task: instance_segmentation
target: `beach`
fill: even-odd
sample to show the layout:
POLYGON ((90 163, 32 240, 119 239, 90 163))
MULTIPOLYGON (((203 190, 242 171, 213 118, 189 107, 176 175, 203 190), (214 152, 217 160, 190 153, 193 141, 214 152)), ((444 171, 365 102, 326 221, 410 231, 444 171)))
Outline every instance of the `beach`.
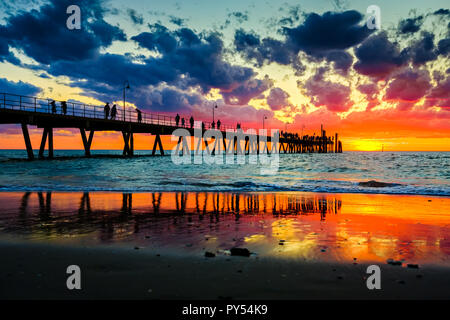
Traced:
POLYGON ((446 299, 450 293, 450 215, 450 198, 436 196, 283 192, 226 193, 189 192, 125 193, 103 192, 1 192, 0 203, 3 209, 0 218, 0 253, 3 258, 0 266, 2 299, 265 299, 446 299), (66 286, 68 265, 77 265, 81 268, 82 290, 68 290, 66 286), (381 290, 369 290, 366 286, 368 265, 378 265, 381 269, 381 290), (231 255, 230 248, 246 248, 252 253, 248 257, 231 255), (387 264, 388 259, 399 261, 401 265, 387 264), (205 252, 212 253, 214 257, 205 257, 205 252))

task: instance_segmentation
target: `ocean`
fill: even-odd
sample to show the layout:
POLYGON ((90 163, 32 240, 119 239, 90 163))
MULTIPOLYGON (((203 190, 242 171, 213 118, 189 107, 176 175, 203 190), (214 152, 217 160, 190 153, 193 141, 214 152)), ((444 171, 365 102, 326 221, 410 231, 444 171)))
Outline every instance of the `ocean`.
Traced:
POLYGON ((450 196, 450 152, 346 152, 342 154, 280 154, 278 172, 274 174, 261 174, 261 164, 225 164, 219 165, 197 164, 177 165, 172 162, 170 156, 158 157, 146 157, 151 151, 135 151, 136 157, 132 158, 111 157, 122 153, 118 150, 92 150, 93 158, 84 158, 82 150, 55 150, 55 156, 63 158, 45 161, 26 161, 26 152, 22 150, 0 150, 0 191, 104 191, 127 192, 160 192, 169 191, 192 192, 257 192, 292 191, 338 193, 370 193, 450 196), (392 184, 385 187, 375 187, 363 186, 358 183, 372 180, 392 184), (99 155, 110 155, 110 157, 97 157, 99 155))

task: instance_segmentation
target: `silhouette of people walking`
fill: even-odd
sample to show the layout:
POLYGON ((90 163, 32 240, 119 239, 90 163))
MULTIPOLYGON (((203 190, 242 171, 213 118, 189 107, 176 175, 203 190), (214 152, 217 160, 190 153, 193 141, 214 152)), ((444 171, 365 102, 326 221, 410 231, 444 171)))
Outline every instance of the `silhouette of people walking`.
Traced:
POLYGON ((142 121, 142 112, 138 109, 136 109, 137 115, 137 119, 140 124, 142 121))
POLYGON ((217 129, 221 129, 220 128, 221 123, 219 119, 217 122, 217 129))
POLYGON ((104 118, 107 119, 109 118, 110 108, 109 102, 107 102, 104 108, 104 118))
POLYGON ((62 101, 61 104, 62 112, 65 116, 67 113, 67 105, 66 101, 62 101))
POLYGON ((111 110, 111 120, 115 120, 117 113, 117 109, 116 104, 114 104, 111 110))
POLYGON ((193 128, 194 124, 194 120, 193 116, 191 116, 189 122, 190 120, 190 128, 193 128))
POLYGON ((180 117, 178 113, 175 118, 176 126, 178 126, 179 125, 180 117))
POLYGON ((205 124, 203 121, 201 124, 202 131, 205 131, 205 124))
POLYGON ((54 100, 50 102, 52 114, 55 114, 57 112, 56 105, 55 101, 54 100))
POLYGON ((215 127, 215 122, 212 122, 211 124, 211 128, 214 129, 215 127))
POLYGON ((181 126, 184 127, 185 127, 185 120, 183 117, 181 120, 181 126))

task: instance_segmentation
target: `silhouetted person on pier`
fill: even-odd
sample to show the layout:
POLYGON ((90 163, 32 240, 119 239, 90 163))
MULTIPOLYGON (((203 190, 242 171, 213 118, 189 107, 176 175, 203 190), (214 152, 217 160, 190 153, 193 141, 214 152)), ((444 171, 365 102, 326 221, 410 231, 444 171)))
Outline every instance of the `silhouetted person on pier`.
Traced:
POLYGON ((111 120, 115 120, 117 113, 117 109, 116 104, 114 104, 111 110, 111 120))
POLYGON ((179 125, 180 117, 178 113, 175 118, 176 126, 178 126, 179 125))
POLYGON ((241 129, 241 124, 239 123, 238 122, 236 128, 239 129, 241 129))
POLYGON ((51 108, 52 113, 55 114, 57 112, 56 105, 55 101, 54 100, 50 102, 51 108))
POLYGON ((66 101, 62 101, 61 104, 62 112, 65 116, 67 113, 67 105, 66 101))
POLYGON ((212 122, 211 124, 211 128, 214 129, 215 127, 215 122, 212 122))
POLYGON ((221 129, 220 128, 221 123, 219 119, 217 122, 217 129, 221 129))
POLYGON ((183 117, 181 120, 181 126, 184 127, 185 127, 185 120, 183 117))
POLYGON ((104 108, 104 118, 107 119, 109 118, 110 108, 109 102, 108 104, 107 102, 104 108))
POLYGON ((191 115, 189 122, 190 120, 190 128, 193 128, 194 124, 194 119, 191 115))
POLYGON ((136 109, 137 115, 137 119, 140 124, 142 121, 142 112, 138 109, 136 109))
POLYGON ((201 124, 202 131, 205 131, 205 125, 203 121, 201 124))

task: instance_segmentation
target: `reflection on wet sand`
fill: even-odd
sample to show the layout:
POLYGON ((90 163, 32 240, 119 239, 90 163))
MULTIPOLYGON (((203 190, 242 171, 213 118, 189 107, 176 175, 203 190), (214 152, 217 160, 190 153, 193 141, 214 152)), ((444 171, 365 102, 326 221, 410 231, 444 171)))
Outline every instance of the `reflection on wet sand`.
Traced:
POLYGON ((169 248, 186 252, 196 252, 203 250, 218 251, 236 246, 245 246, 260 255, 312 259, 353 260, 354 256, 361 260, 371 260, 380 261, 389 258, 404 259, 409 261, 446 264, 450 255, 450 215, 450 199, 413 196, 401 196, 299 193, 140 193, 95 193, 26 192, 22 193, 0 193, 0 204, 3 209, 0 215, 0 234, 10 237, 31 240, 63 242, 67 241, 86 244, 114 243, 122 245, 131 243, 148 248, 169 248))

